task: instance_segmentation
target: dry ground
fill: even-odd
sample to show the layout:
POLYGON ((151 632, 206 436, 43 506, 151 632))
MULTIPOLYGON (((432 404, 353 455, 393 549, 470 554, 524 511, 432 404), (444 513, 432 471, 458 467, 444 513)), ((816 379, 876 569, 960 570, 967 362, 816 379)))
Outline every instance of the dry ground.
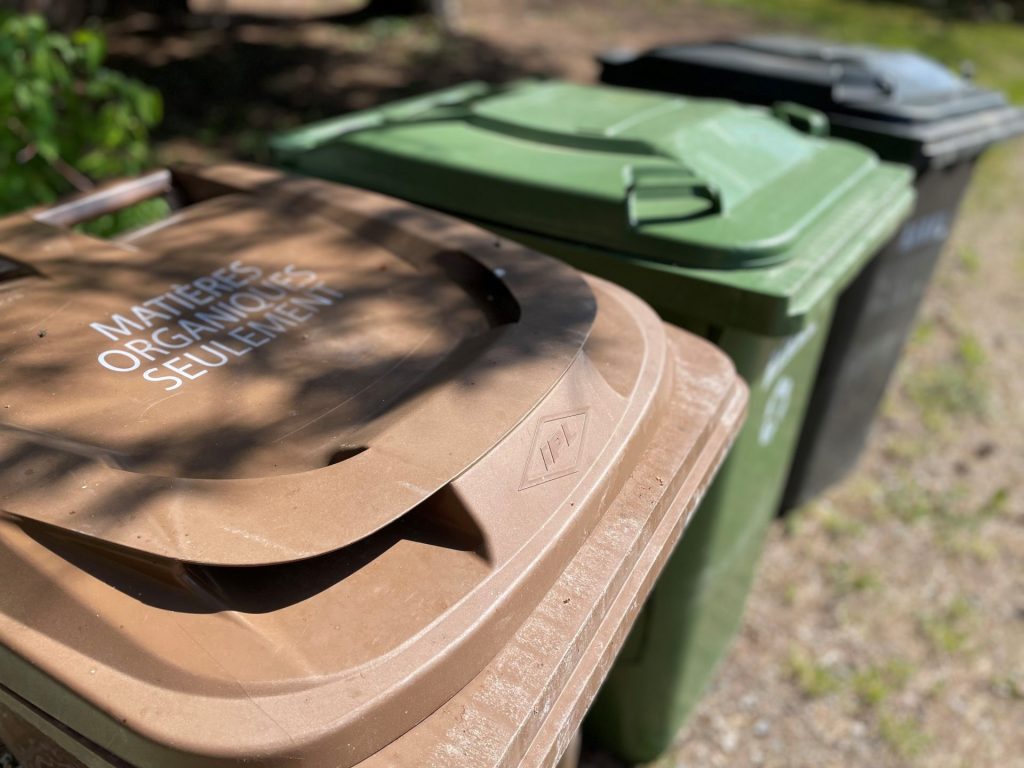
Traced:
MULTIPOLYGON (((855 475, 819 502, 774 527, 741 633, 708 694, 662 766, 1024 766, 1024 493, 1021 464, 1024 459, 1024 208, 1024 141, 986 158, 981 179, 972 190, 868 449, 855 475)), ((590 55, 601 48, 749 31, 756 23, 740 11, 662 0, 463 0, 459 32, 447 37, 428 22, 383 19, 357 24, 242 25, 167 36, 136 16, 111 27, 115 63, 162 87, 168 101, 168 118, 159 151, 167 160, 231 154, 261 158, 263 133, 310 119, 473 77, 504 79, 525 74, 557 74, 588 81, 595 74, 590 55)), ((597 768, 616 765, 605 755, 587 754, 584 765, 597 768)))

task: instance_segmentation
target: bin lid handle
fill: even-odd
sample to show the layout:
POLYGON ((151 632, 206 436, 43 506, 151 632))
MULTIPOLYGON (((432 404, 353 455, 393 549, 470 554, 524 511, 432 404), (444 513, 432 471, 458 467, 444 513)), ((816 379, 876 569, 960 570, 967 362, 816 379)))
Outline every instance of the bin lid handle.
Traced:
POLYGON ((726 202, 719 188, 701 177, 688 167, 677 164, 673 166, 627 166, 625 174, 627 219, 630 225, 635 228, 651 224, 679 222, 726 212, 726 202), (693 205, 694 200, 703 200, 706 204, 702 207, 693 205))
POLYGON ((135 204, 170 193, 173 188, 173 181, 171 172, 165 168, 147 175, 102 186, 61 203, 55 204, 34 213, 33 218, 42 223, 58 227, 71 227, 123 209, 135 204))

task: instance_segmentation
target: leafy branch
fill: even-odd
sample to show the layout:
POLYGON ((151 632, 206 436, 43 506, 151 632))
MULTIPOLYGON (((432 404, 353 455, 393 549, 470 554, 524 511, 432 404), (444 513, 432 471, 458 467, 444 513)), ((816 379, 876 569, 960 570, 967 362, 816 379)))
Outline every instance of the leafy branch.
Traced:
POLYGON ((157 91, 102 65, 106 54, 105 40, 97 30, 81 29, 67 35, 51 31, 43 17, 0 12, 0 125, 8 129, 0 132, 0 214, 55 200, 70 191, 90 189, 100 179, 139 173, 150 163, 149 132, 162 119, 162 99, 157 91))

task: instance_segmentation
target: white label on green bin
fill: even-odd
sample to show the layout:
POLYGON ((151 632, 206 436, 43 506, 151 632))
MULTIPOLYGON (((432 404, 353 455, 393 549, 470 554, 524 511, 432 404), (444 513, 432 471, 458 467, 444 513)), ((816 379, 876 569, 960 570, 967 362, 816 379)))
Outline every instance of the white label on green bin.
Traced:
POLYGON ((758 432, 758 440, 761 446, 768 446, 774 439, 792 404, 795 383, 792 377, 781 375, 786 368, 815 335, 818 327, 816 323, 812 322, 798 333, 790 337, 771 354, 762 377, 761 387, 769 391, 758 432))
POLYGON ((794 386, 794 380, 788 376, 782 376, 777 382, 767 400, 758 434, 759 443, 763 446, 769 445, 777 433, 791 405, 794 386))

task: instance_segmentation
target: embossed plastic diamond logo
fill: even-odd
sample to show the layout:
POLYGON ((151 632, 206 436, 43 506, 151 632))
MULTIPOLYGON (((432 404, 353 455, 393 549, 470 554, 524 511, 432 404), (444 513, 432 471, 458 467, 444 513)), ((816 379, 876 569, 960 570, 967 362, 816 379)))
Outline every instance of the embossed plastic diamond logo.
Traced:
POLYGON ((587 421, 587 409, 580 409, 572 412, 543 419, 536 430, 520 490, 569 475, 577 471, 584 441, 587 421))

